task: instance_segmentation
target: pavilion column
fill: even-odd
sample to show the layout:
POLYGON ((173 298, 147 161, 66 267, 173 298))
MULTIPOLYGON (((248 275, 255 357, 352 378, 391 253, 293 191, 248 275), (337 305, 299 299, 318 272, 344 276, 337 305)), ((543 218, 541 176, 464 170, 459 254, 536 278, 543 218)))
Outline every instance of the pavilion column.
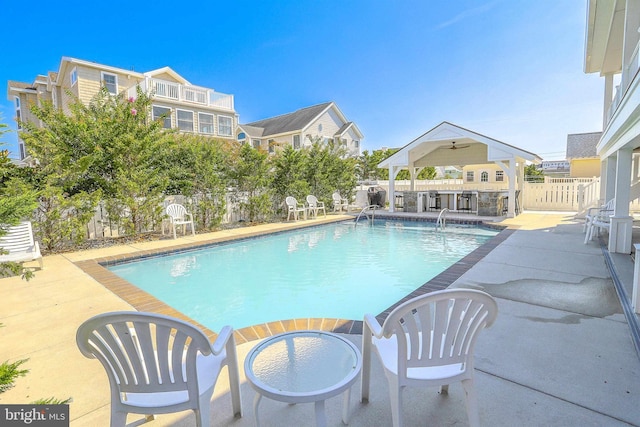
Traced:
POLYGON ((394 200, 395 186, 395 166, 389 165, 389 200, 390 201, 389 205, 389 212, 391 213, 395 212, 395 203, 390 202, 394 200))
POLYGON ((495 161, 495 163, 503 169, 507 173, 508 181, 508 198, 507 217, 511 218, 515 217, 516 195, 517 168, 516 163, 514 159, 510 160, 508 167, 504 162, 500 161, 495 161))
POLYGON ((617 151, 615 183, 615 202, 614 215, 611 216, 610 225, 608 247, 609 252, 614 253, 622 253, 627 254, 631 253, 633 218, 629 215, 630 189, 633 149, 626 148, 617 151))

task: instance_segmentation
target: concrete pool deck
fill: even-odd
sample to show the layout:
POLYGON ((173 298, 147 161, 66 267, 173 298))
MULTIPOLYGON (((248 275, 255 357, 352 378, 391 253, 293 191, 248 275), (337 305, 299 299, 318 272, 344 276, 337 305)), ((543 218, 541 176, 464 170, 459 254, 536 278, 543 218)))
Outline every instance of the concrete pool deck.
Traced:
MULTIPOLYGON (((637 408, 640 394, 640 364, 601 249, 595 242, 583 245, 582 223, 571 214, 525 213, 501 223, 516 228, 501 243, 457 278, 452 286, 482 287, 497 298, 500 311, 495 325, 481 334, 476 351, 476 382, 482 426, 526 426, 617 426, 640 425, 640 412, 637 408)), ((96 281, 76 264, 82 261, 220 238, 220 234, 211 233, 171 240, 166 240, 44 257, 45 269, 28 283, 12 277, 0 280, 4 291, 0 306, 0 361, 29 358, 24 367, 31 372, 18 379, 14 388, 0 395, 0 404, 25 403, 45 397, 73 398, 70 408, 71 426, 107 426, 109 417, 109 385, 101 364, 82 357, 75 344, 75 332, 81 322, 98 313, 116 310, 129 310, 133 307, 96 281)), ((448 397, 440 396, 435 389, 409 389, 405 391, 404 413, 406 425, 468 425, 461 387, 453 384, 448 397)), ((350 426, 390 426, 390 410, 386 380, 379 364, 374 361, 371 396, 368 404, 359 403, 359 385, 353 386, 350 426)), ((212 403, 212 426, 254 426, 252 404, 254 393, 247 383, 242 369, 243 418, 232 418, 226 369, 218 380, 212 403)), ((306 404, 292 406, 264 399, 260 407, 262 424, 266 426, 313 426, 313 406, 306 404)), ((196 420, 190 412, 157 416, 148 426, 193 426, 196 420)), ((341 426, 341 397, 326 401, 328 425, 341 426)), ((297 223, 264 225, 259 229, 240 229, 217 232, 237 236, 244 232, 258 232, 313 223, 301 220, 297 223)), ((256 340, 238 344, 240 365, 254 344, 256 340)), ((360 346, 361 335, 344 335, 360 346)), ((128 422, 139 420, 140 416, 130 415, 128 422)), ((338 216, 329 215, 328 220, 338 220, 338 216)))

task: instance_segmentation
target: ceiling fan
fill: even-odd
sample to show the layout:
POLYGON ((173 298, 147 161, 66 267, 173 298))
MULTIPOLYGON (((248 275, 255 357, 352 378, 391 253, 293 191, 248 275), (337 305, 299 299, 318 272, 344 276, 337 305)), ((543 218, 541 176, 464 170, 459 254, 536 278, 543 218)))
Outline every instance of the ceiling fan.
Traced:
POLYGON ((462 149, 470 147, 470 145, 462 145, 456 146, 456 142, 454 141, 452 141, 450 147, 444 146, 439 148, 447 148, 451 150, 462 149))

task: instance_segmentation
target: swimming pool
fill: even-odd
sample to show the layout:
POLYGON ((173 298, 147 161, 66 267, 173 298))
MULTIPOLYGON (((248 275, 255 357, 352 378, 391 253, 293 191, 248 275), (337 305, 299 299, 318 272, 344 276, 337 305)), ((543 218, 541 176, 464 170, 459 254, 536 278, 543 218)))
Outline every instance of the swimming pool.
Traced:
POLYGON ((277 320, 300 318, 335 318, 361 320, 365 314, 381 312, 437 275, 497 234, 497 230, 449 224, 445 232, 435 231, 432 223, 391 220, 376 220, 374 226, 349 222, 337 223, 215 245, 207 248, 130 262, 108 267, 114 273, 215 332, 228 323, 236 329, 277 320))

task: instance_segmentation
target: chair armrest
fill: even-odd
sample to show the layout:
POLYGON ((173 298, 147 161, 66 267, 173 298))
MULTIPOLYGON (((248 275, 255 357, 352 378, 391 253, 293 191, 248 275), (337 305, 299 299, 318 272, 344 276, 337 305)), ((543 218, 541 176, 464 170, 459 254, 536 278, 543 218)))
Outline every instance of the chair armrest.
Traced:
POLYGON ((374 316, 370 314, 365 314, 364 319, 364 321, 371 331, 373 335, 377 338, 382 338, 383 336, 382 331, 382 327, 374 316))
POLYGON ((214 355, 220 354, 224 349, 229 339, 233 337, 233 328, 227 325, 222 328, 215 341, 212 345, 212 351, 214 355))

